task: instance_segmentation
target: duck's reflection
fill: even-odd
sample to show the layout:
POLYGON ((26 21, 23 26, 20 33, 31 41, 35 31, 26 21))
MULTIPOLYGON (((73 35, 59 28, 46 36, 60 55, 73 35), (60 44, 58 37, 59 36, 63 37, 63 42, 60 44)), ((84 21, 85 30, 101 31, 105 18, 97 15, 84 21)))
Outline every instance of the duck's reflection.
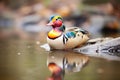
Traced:
POLYGON ((48 66, 49 70, 53 73, 52 74, 48 79, 49 80, 63 80, 64 76, 64 71, 61 67, 54 63, 49 63, 48 66))
POLYGON ((65 73, 72 72, 76 72, 80 71, 83 67, 88 61, 89 60, 88 56, 86 56, 82 54, 69 51, 53 51, 48 54, 47 63, 48 68, 52 73, 52 75, 47 79, 50 80, 63 80, 65 73))

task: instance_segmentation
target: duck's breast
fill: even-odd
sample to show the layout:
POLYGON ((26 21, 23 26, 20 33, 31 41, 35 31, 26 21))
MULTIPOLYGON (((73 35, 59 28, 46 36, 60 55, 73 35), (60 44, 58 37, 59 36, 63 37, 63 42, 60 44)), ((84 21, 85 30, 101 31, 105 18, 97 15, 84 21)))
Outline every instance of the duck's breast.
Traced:
POLYGON ((63 35, 61 35, 61 36, 55 39, 51 39, 47 37, 47 41, 51 48, 56 49, 64 49, 63 39, 63 35))

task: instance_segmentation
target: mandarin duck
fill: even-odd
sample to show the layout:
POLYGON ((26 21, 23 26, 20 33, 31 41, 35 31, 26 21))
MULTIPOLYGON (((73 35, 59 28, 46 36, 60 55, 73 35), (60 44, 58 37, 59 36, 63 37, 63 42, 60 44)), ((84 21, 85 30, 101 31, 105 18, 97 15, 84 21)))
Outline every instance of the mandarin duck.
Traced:
POLYGON ((68 49, 72 49, 78 47, 82 45, 86 42, 87 42, 89 38, 88 33, 88 32, 84 30, 77 27, 68 27, 70 28, 65 27, 64 23, 63 25, 63 21, 62 17, 58 15, 53 15, 55 16, 51 16, 49 21, 51 21, 46 25, 52 26, 52 30, 48 32, 47 37, 47 41, 51 49, 61 49, 65 50, 68 49))

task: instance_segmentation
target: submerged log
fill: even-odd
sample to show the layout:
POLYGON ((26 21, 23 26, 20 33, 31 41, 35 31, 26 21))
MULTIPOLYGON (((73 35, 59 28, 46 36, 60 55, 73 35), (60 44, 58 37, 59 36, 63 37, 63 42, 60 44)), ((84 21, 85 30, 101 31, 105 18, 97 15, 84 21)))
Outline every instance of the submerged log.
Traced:
POLYGON ((77 53, 78 52, 90 55, 98 57, 103 57, 113 59, 120 59, 120 37, 116 38, 102 38, 92 39, 88 41, 86 45, 80 48, 74 49, 77 53))

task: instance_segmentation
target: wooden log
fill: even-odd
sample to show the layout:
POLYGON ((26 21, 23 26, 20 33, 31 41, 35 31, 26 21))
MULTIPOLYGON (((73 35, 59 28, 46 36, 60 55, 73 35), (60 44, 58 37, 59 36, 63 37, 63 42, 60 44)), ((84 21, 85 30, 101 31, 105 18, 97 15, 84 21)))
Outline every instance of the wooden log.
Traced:
POLYGON ((112 60, 110 59, 115 60, 120 60, 120 37, 116 38, 101 38, 93 39, 89 41, 88 42, 86 45, 80 48, 74 49, 74 51, 78 52, 92 56, 100 57, 109 59, 112 60))

